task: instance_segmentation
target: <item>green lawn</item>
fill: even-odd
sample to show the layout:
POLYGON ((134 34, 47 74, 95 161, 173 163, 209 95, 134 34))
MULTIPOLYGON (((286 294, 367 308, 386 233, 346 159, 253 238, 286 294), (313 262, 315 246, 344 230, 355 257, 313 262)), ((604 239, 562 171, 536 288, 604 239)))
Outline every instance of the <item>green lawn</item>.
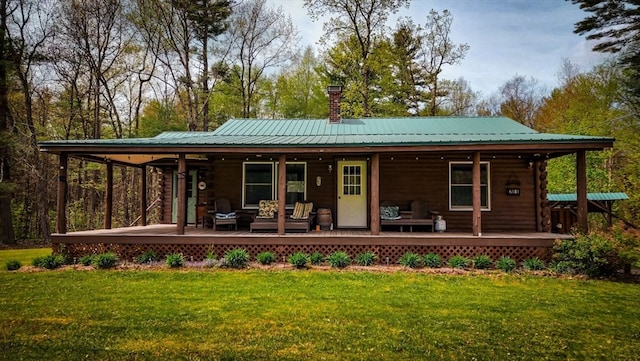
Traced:
POLYGON ((6 265, 7 261, 14 260, 20 261, 22 265, 31 265, 33 259, 40 256, 45 256, 51 254, 52 251, 51 248, 35 248, 31 249, 20 249, 0 250, 0 270, 6 270, 6 265))
POLYGON ((0 360, 77 360, 84 359, 137 360, 174 359, 197 360, 414 360, 418 359, 477 360, 603 359, 610 360, 640 360, 640 285, 575 279, 493 273, 489 275, 438 275, 416 272, 304 271, 214 270, 172 270, 0 272, 0 360))

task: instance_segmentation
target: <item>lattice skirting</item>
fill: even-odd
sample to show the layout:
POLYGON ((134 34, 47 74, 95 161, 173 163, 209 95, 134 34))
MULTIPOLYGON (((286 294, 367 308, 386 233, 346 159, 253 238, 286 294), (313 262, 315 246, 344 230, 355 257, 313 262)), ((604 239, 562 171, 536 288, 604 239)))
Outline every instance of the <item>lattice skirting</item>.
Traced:
POLYGON ((234 245, 216 244, 212 245, 194 244, 126 244, 94 243, 88 244, 79 243, 53 244, 54 252, 66 254, 77 259, 84 255, 111 252, 117 253, 121 259, 132 261, 137 256, 148 250, 152 250, 163 259, 167 254, 182 253, 187 260, 201 261, 209 251, 221 257, 230 249, 243 248, 250 254, 252 261, 261 252, 270 251, 275 253, 279 261, 284 261, 290 255, 296 252, 303 252, 309 254, 317 251, 325 255, 338 251, 345 251, 353 258, 359 254, 369 250, 377 255, 379 264, 396 264, 401 256, 408 252, 424 255, 432 252, 438 254, 444 261, 456 255, 461 255, 469 258, 480 254, 489 255, 494 261, 503 256, 508 256, 519 262, 532 257, 537 257, 543 260, 549 260, 551 253, 551 247, 529 246, 479 246, 457 245, 292 245, 278 245, 258 244, 234 245))

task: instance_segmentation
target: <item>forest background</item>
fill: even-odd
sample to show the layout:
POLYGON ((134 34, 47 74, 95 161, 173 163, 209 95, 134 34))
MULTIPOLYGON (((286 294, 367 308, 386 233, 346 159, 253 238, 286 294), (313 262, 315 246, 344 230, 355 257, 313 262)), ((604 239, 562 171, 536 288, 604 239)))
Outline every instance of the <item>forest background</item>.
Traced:
MULTIPOLYGON (((297 30, 284 9, 274 7, 264 0, 0 0, 0 243, 11 244, 23 239, 47 243, 54 224, 57 177, 55 156, 40 153, 37 144, 41 140, 152 137, 166 130, 212 131, 231 118, 326 118, 328 114, 326 87, 331 84, 343 85, 342 117, 450 116, 507 116, 542 132, 608 136, 616 138, 614 149, 588 154, 589 192, 625 191, 631 199, 617 204, 616 214, 631 224, 640 224, 640 112, 640 34, 640 9, 630 1, 571 1, 585 11, 585 19, 576 23, 575 32, 597 42, 594 51, 611 54, 605 61, 585 71, 566 59, 557 71, 559 85, 549 91, 534 78, 516 74, 488 97, 474 90, 466 79, 445 79, 442 74, 448 66, 464 65, 465 56, 473 44, 457 43, 450 37, 454 16, 448 10, 428 12, 423 23, 401 17, 390 20, 390 16, 409 4, 410 0, 304 0, 310 18, 324 23, 324 34, 317 46, 302 47, 297 30)), ((102 228, 105 170, 98 164, 72 159, 69 168, 68 230, 102 228)), ((113 227, 133 225, 140 211, 136 184, 143 175, 151 185, 157 175, 114 166, 113 227)), ((575 192, 575 159, 564 157, 549 162, 549 193, 575 192)), ((154 188, 149 204, 159 195, 154 188)))

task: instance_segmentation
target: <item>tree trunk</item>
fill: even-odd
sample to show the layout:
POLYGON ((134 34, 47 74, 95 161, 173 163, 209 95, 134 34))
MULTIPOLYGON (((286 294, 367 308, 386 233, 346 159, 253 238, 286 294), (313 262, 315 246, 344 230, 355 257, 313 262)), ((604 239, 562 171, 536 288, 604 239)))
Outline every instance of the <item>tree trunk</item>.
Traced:
POLYGON ((7 67, 10 62, 8 58, 8 40, 5 33, 7 17, 7 0, 0 0, 0 155, 0 243, 11 244, 15 244, 16 241, 14 232, 11 208, 12 198, 11 181, 10 132, 8 98, 8 74, 7 67))

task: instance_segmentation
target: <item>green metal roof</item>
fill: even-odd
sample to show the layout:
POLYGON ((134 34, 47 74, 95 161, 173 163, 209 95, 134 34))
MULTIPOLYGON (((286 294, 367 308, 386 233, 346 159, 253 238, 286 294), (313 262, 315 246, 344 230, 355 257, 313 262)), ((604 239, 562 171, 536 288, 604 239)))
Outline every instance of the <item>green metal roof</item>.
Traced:
MULTIPOLYGON (((629 199, 627 194, 623 192, 614 192, 610 193, 587 193, 587 199, 591 201, 608 201, 625 200, 629 199)), ((577 202, 577 197, 576 193, 567 193, 565 194, 548 194, 547 197, 549 201, 558 202, 577 202)))
POLYGON ((613 138, 573 135, 540 133, 506 117, 412 117, 410 118, 380 118, 346 119, 337 124, 330 124, 327 119, 292 119, 280 120, 248 119, 231 119, 213 132, 165 132, 153 138, 61 141, 49 141, 39 143, 44 148, 63 144, 69 146, 82 145, 107 146, 187 146, 242 147, 279 147, 364 146, 402 146, 476 144, 515 144, 578 143, 601 142, 613 143, 613 138))

